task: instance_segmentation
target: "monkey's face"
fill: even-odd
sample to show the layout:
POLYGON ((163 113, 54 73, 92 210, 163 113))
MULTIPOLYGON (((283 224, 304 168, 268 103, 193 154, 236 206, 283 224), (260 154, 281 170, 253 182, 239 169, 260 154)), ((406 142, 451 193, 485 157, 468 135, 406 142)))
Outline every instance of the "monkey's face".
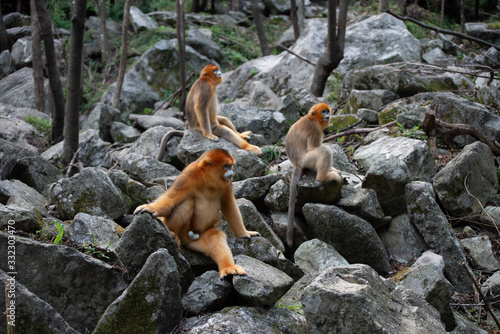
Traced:
POLYGON ((223 79, 222 78, 222 73, 219 68, 218 66, 211 64, 209 65, 208 65, 202 70, 201 74, 202 78, 203 76, 208 77, 217 85, 221 83, 223 79))
POLYGON ((325 128, 329 125, 331 109, 326 103, 321 103, 314 105, 310 110, 308 114, 309 116, 317 121, 325 128))
POLYGON ((222 149, 215 149, 206 152, 201 158, 201 164, 206 172, 210 175, 210 179, 215 183, 219 182, 220 186, 223 187, 227 186, 232 180, 234 175, 233 168, 235 161, 233 157, 226 151, 222 149))

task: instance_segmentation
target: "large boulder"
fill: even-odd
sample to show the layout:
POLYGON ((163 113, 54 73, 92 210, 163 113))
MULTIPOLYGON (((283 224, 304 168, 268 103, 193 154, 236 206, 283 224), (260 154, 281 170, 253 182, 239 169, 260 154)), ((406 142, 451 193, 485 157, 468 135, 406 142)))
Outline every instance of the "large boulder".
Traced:
POLYGON ((120 190, 115 186, 107 174, 103 171, 97 168, 90 167, 84 169, 78 174, 70 178, 64 178, 50 186, 48 198, 55 205, 57 210, 63 219, 72 219, 76 214, 81 212, 114 220, 120 218, 128 209, 123 203, 120 190))
POLYGON ((308 325, 311 333, 362 333, 379 332, 394 334, 403 333, 419 334, 426 333, 430 334, 447 333, 439 318, 439 313, 422 298, 410 290, 395 287, 390 281, 385 281, 371 268, 365 265, 358 264, 356 265, 329 268, 316 278, 310 285, 305 288, 301 299, 308 325))
POLYGON ((371 266, 381 274, 387 274, 391 268, 386 250, 384 246, 373 227, 366 221, 356 216, 350 214, 332 205, 314 204, 309 203, 304 206, 302 210, 309 226, 310 226, 317 238, 331 245, 350 263, 363 263, 371 266))
MULTIPOLYGON (((15 72, 0 80, 0 100, 4 104, 9 104, 18 107, 35 108, 34 97, 34 87, 33 70, 29 67, 23 67, 23 68, 15 72)), ((48 80, 44 80, 45 94, 48 94, 48 80)), ((46 100, 45 110, 49 110, 48 99, 46 100)))
POLYGON ((346 31, 345 42, 344 57, 336 69, 344 74, 351 68, 361 68, 378 64, 384 64, 398 62, 420 62, 421 44, 408 30, 404 22, 388 14, 384 13, 370 17, 348 26, 346 31))
MULTIPOLYGON (((73 248, 59 245, 43 244, 21 237, 16 237, 16 280, 30 291, 53 307, 68 323, 72 327, 80 332, 90 332, 95 326, 100 316, 112 301, 116 299, 127 286, 125 273, 115 267, 81 253, 73 248)), ((0 233, 0 250, 3 254, 7 254, 7 234, 0 233)), ((7 266, 7 261, 1 261, 0 268, 6 272, 11 272, 7 266)))
POLYGON ((472 212, 480 210, 490 196, 497 193, 499 184, 495 164, 495 159, 488 146, 480 142, 476 142, 465 147, 460 154, 451 161, 440 171, 434 176, 433 183, 437 195, 444 208, 451 214, 460 214, 464 212, 472 212))

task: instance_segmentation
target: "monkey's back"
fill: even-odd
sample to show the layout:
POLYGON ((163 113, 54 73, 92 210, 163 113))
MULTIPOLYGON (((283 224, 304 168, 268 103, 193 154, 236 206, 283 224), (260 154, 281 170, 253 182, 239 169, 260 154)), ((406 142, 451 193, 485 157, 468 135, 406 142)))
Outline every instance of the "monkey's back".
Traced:
POLYGON ((310 136, 317 136, 317 127, 306 115, 295 123, 291 127, 288 132, 285 141, 285 146, 288 157, 294 165, 299 165, 302 158, 307 152, 308 148, 308 140, 310 136))
POLYGON ((208 106, 210 102, 211 96, 211 85, 200 77, 193 85, 187 96, 186 100, 185 111, 189 129, 199 129, 199 123, 198 118, 196 112, 196 107, 203 111, 208 112, 208 106))

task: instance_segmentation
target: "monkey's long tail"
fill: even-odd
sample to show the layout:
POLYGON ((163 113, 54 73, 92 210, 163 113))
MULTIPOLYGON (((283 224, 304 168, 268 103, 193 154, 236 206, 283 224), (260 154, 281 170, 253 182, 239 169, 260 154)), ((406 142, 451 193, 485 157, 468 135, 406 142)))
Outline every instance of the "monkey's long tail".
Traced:
POLYGON ((290 185, 289 198, 289 203, 287 221, 287 233, 286 237, 288 246, 291 249, 293 245, 293 239, 295 220, 295 208, 297 193, 297 185, 301 177, 302 173, 302 168, 296 166, 294 171, 290 185))
POLYGON ((161 161, 165 153, 166 148, 167 144, 171 137, 176 136, 182 137, 184 135, 184 131, 177 130, 173 130, 168 132, 162 137, 161 144, 157 155, 156 158, 158 161, 161 161))

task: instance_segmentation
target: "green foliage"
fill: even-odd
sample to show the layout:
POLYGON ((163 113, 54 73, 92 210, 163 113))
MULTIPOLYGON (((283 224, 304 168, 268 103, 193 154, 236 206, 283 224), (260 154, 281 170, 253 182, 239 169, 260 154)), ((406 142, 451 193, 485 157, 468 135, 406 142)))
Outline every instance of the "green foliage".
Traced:
POLYGON ((130 39, 129 47, 129 51, 135 51, 141 54, 145 53, 148 50, 159 41, 165 39, 169 39, 176 38, 176 34, 175 29, 164 26, 159 27, 154 29, 150 29, 142 31, 137 35, 130 39))
POLYGON ((64 233, 64 224, 57 221, 56 220, 56 225, 58 232, 58 233, 53 243, 56 244, 62 244, 62 241, 64 233))
POLYGON ((262 160, 267 164, 279 159, 283 153, 277 148, 276 144, 275 146, 267 147, 263 147, 262 150, 263 154, 262 156, 262 160))
POLYGON ((410 138, 422 140, 426 140, 428 138, 427 137, 420 128, 420 125, 415 126, 411 129, 407 129, 399 123, 396 124, 398 128, 401 132, 402 136, 410 138))
POLYGON ((488 28, 486 29, 496 30, 500 30, 500 22, 498 21, 494 21, 496 22, 489 22, 486 27, 488 28))
POLYGON ((50 120, 48 120, 34 116, 31 115, 24 118, 25 122, 30 124, 36 128, 40 133, 44 135, 48 135, 50 133, 52 124, 50 120))
POLYGON ((150 115, 154 114, 155 110, 154 110, 150 108, 144 108, 144 110, 139 114, 146 115, 150 115))
POLYGON ((342 83, 343 79, 343 75, 340 73, 336 71, 334 71, 328 78, 328 79, 326 83, 327 90, 329 91, 327 97, 328 101, 337 102, 335 103, 340 104, 340 90, 342 83))

